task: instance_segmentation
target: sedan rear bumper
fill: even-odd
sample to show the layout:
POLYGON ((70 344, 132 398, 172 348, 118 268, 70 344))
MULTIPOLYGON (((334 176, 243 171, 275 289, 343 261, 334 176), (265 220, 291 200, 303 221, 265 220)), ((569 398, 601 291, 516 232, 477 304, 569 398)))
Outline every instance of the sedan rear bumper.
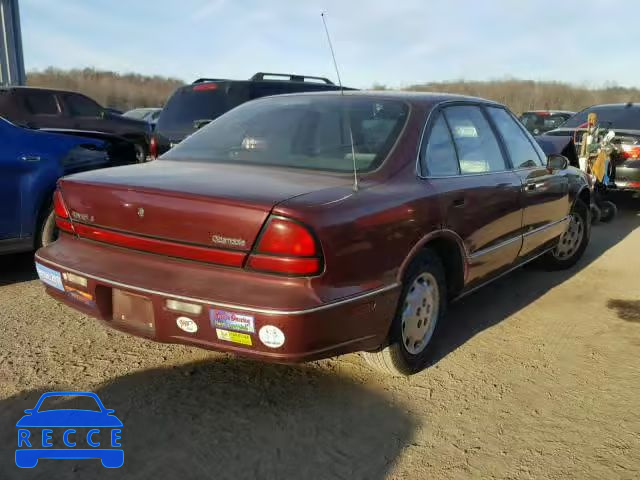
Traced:
POLYGON ((63 235, 61 239, 35 254, 38 263, 61 274, 63 289, 45 285, 47 292, 56 299, 103 322, 113 328, 161 342, 180 343, 277 362, 309 361, 355 351, 376 349, 385 341, 396 308, 400 290, 398 284, 378 286, 342 297, 320 300, 304 278, 293 281, 276 276, 250 274, 241 270, 211 266, 116 248, 63 235), (264 326, 277 327, 284 335, 284 343, 267 341, 260 332, 264 326), (172 310, 167 304, 171 300, 201 307, 198 313, 172 310), (86 279, 86 287, 68 282, 70 273, 86 279))

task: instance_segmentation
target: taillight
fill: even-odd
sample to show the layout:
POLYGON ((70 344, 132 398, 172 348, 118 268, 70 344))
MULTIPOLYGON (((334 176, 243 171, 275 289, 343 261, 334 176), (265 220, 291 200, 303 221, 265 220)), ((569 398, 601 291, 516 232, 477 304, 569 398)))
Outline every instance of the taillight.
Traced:
POLYGON ((56 224, 59 229, 65 231, 69 233, 75 233, 73 226, 70 220, 69 212, 65 204, 60 191, 56 190, 53 196, 54 210, 56 218, 56 224))
POLYGON ((623 150, 622 154, 625 159, 640 159, 640 146, 634 145, 622 145, 622 150, 623 150))
POLYGON ((264 228, 257 245, 248 260, 247 264, 250 269, 273 273, 308 276, 320 273, 322 266, 322 258, 320 248, 314 236, 306 226, 290 219, 279 217, 271 217, 264 228))
POLYGON ((150 140, 149 149, 150 156, 155 159, 158 155, 158 145, 157 140, 155 136, 152 136, 150 140))

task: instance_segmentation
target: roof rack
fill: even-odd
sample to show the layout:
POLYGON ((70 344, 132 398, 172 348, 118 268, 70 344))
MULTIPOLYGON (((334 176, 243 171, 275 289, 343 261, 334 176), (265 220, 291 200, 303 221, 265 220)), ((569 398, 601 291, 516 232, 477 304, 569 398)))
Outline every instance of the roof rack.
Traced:
POLYGON ((304 82, 308 79, 309 80, 315 80, 320 81, 326 84, 333 85, 335 84, 327 78, 323 77, 305 75, 289 74, 278 73, 262 72, 258 72, 249 79, 252 81, 258 81, 265 80, 265 77, 280 77, 286 81, 304 82))
POLYGON ((227 79, 211 78, 198 78, 198 79, 192 82, 192 84, 202 83, 204 82, 223 81, 227 79))

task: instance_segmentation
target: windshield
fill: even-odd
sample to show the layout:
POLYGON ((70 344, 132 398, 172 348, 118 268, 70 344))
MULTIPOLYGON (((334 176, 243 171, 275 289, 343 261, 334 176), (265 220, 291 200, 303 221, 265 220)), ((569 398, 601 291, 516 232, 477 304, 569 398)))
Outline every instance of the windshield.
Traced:
POLYGON ((615 129, 631 129, 640 130, 640 106, 622 106, 598 106, 589 108, 578 113, 565 122, 562 126, 564 128, 576 128, 584 125, 587 121, 588 114, 593 112, 597 114, 599 125, 606 126, 615 129))
POLYGON ((224 115, 165 154, 162 159, 184 159, 216 163, 255 164, 343 172, 353 171, 351 137, 358 171, 366 172, 374 169, 384 161, 406 122, 408 107, 403 101, 333 96, 281 96, 256 101, 245 104, 224 115))
POLYGON ((529 113, 524 113, 520 119, 521 121, 529 131, 539 130, 539 131, 555 129, 561 125, 571 115, 567 114, 563 114, 553 113, 554 114, 545 113, 527 112, 529 113))

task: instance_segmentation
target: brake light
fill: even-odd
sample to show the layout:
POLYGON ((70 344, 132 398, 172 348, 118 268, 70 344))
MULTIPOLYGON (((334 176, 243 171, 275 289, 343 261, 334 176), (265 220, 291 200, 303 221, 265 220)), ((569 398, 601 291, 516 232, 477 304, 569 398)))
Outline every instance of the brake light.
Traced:
POLYGON ((208 91, 215 90, 218 88, 218 84, 214 83, 200 83, 202 84, 198 84, 193 87, 193 91, 208 91))
POLYGON ((63 200, 60 190, 56 190, 53 195, 54 211, 56 218, 56 224, 59 229, 65 231, 69 233, 75 233, 74 228, 70 220, 69 212, 63 200))
POLYGON ((250 269, 267 272, 295 275, 314 275, 320 273, 322 266, 321 252, 318 243, 308 228, 301 224, 290 219, 279 217, 271 217, 264 228, 257 245, 250 257, 247 264, 250 269))
POLYGON ((625 159, 640 159, 640 146, 634 145, 622 145, 623 150, 622 154, 625 159))
POLYGON ((155 159, 158 155, 158 145, 157 140, 155 136, 152 136, 150 140, 149 149, 150 156, 155 159))

